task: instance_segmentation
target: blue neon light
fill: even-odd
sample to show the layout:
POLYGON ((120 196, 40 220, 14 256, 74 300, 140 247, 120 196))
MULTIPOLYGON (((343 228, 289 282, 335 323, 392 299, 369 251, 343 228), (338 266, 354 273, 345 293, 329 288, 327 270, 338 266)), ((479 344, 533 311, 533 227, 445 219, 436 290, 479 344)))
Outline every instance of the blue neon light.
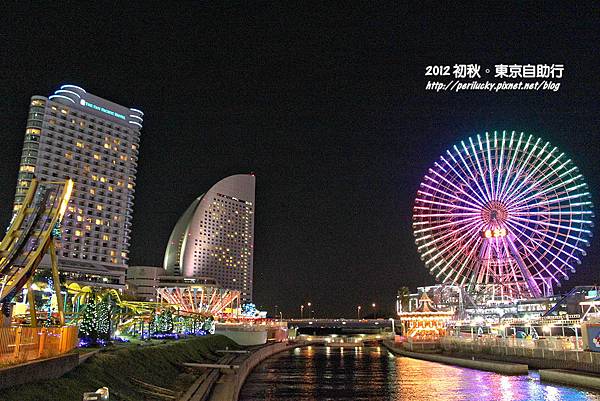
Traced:
POLYGON ((60 89, 69 88, 79 89, 80 90, 84 92, 85 93, 87 93, 84 89, 78 86, 67 84, 69 85, 62 85, 60 89))
POLYGON ((50 95, 48 99, 53 100, 51 99, 57 98, 61 98, 69 101, 73 103, 75 103, 75 101, 69 97, 68 97, 61 95, 52 95, 51 97, 50 95))
POLYGON ((68 90, 60 89, 62 90, 59 90, 55 91, 55 94, 66 93, 72 94, 78 97, 79 98, 81 98, 81 96, 75 92, 68 90))

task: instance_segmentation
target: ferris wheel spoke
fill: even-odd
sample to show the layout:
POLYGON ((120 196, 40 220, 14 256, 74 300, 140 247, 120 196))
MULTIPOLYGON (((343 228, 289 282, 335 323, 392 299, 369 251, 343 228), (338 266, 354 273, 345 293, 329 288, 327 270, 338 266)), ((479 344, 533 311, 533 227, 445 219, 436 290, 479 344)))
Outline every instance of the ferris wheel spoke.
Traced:
MULTIPOLYGON (((427 224, 431 226, 422 229, 415 230, 414 233, 417 234, 433 231, 452 226, 455 226, 459 224, 465 223, 465 222, 479 219, 479 216, 475 217, 472 217, 464 219, 447 222, 442 224, 432 225, 432 223, 429 219, 422 221, 414 222, 412 226, 419 225, 425 225, 427 224)), ((415 217, 419 217, 416 214, 415 217)))
MULTIPOLYGON (((436 276, 438 278, 442 273, 451 268, 454 261, 462 256, 464 259, 468 258, 469 253, 459 252, 455 252, 453 256, 446 264, 446 266, 442 269, 440 271, 436 276)), ((472 241, 474 246, 478 239, 479 238, 481 237, 477 236, 472 236, 464 245, 463 249, 469 249, 471 246, 472 241)), ((446 275, 445 281, 447 281, 452 271, 450 271, 447 276, 446 275)))
POLYGON ((518 162, 517 170, 504 192, 502 199, 506 201, 506 194, 511 193, 515 184, 521 180, 523 180, 523 174, 526 168, 530 168, 530 161, 532 156, 534 155, 540 141, 539 137, 533 145, 530 144, 532 137, 530 134, 523 148, 523 152, 526 152, 525 159, 521 158, 518 162))
MULTIPOLYGON (((418 192, 443 201, 450 201, 448 194, 456 194, 457 188, 448 187, 444 185, 438 181, 426 175, 425 179, 438 186, 433 187, 437 190, 433 192, 428 192, 421 189, 418 192), (439 195, 445 195, 445 198, 439 195)), ((459 194, 451 198, 457 200, 461 203, 458 204, 466 203, 471 206, 473 210, 481 210, 481 206, 477 205, 476 203, 468 202, 463 198, 460 198, 459 194)), ((472 199, 476 202, 478 200, 472 199)))
MULTIPOLYGON (((547 263, 543 263, 534 252, 530 251, 526 244, 518 237, 513 237, 520 243, 523 249, 527 249, 528 255, 535 259, 537 263, 536 273, 541 276, 540 266, 547 273, 555 280, 556 284, 559 284, 559 280, 555 276, 548 268, 547 265, 549 264, 554 267, 555 270, 563 275, 563 276, 568 278, 568 275, 564 271, 554 264, 552 260, 547 263)), ((553 254, 550 250, 546 249, 547 252, 554 256, 553 260, 560 259, 557 255, 553 254)), ((525 233, 520 233, 532 242, 534 241, 530 236, 525 233)), ((563 263, 570 268, 573 267, 569 264, 563 261, 563 263)))
POLYGON ((542 172, 542 176, 537 179, 526 188, 525 188, 518 193, 519 196, 513 196, 513 198, 522 198, 526 195, 533 192, 537 186, 542 186, 542 185, 546 187, 551 186, 558 181, 560 181, 564 175, 568 174, 574 170, 574 168, 562 173, 559 172, 567 167, 571 161, 570 159, 563 162, 555 168, 555 164, 559 163, 559 162, 564 155, 562 152, 559 156, 545 167, 542 172))
MULTIPOLYGON (((432 169, 430 169, 430 173, 431 172, 441 179, 441 180, 450 185, 450 187, 445 186, 444 185, 445 189, 452 190, 452 189, 457 191, 468 197, 470 199, 479 207, 480 207, 484 204, 481 204, 479 200, 469 194, 463 189, 459 186, 440 174, 436 171, 432 169)), ((432 177, 425 176, 427 178, 435 182, 438 182, 431 178, 432 177)))
MULTIPOLYGON (((519 205, 546 194, 559 188, 563 187, 576 181, 582 178, 581 174, 573 177, 564 182, 559 183, 544 190, 533 194, 527 197, 521 199, 515 202, 514 201, 514 206, 519 205)), ((579 189, 587 186, 587 184, 583 183, 582 184, 578 184, 564 190, 567 192, 573 192, 579 189)))
MULTIPOLYGON (((489 182, 491 196, 491 200, 497 200, 495 191, 493 174, 494 170, 493 163, 496 159, 492 158, 490 145, 490 141, 489 132, 486 131, 485 136, 486 148, 487 154, 487 158, 483 157, 484 161, 487 161, 487 166, 489 182)), ((478 139, 481 151, 483 151, 483 147, 482 144, 481 139, 478 134, 478 139)))
MULTIPOLYGON (((419 252, 424 248, 428 248, 432 245, 439 242, 444 240, 450 237, 456 236, 456 232, 454 231, 449 231, 449 232, 430 241, 422 244, 417 248, 419 252)), ((466 230, 475 225, 479 222, 475 221, 461 227, 461 231, 462 231, 466 230)), ((469 232, 468 230, 466 234, 470 233, 469 232)))
MULTIPOLYGON (((487 185, 487 182, 485 174, 481 166, 480 160, 478 154, 478 152, 472 138, 470 136, 469 138, 469 142, 471 146, 471 149, 473 153, 473 159, 475 160, 479 173, 479 177, 483 183, 484 188, 487 195, 487 200, 492 200, 492 197, 489 189, 487 185)), ((480 142, 480 137, 478 134, 478 136, 480 142)))
POLYGON ((531 145, 532 134, 531 136, 530 134, 522 149, 521 156, 516 162, 515 170, 516 170, 512 176, 508 185, 505 189, 503 199, 505 199, 506 193, 510 193, 512 189, 516 182, 523 179, 522 177, 523 173, 526 168, 530 167, 530 160, 534 153, 536 148, 539 143, 540 139, 537 140, 535 144, 531 145))
MULTIPOLYGON (((566 201, 590 196, 589 192, 581 192, 569 196, 561 197, 540 201, 536 203, 531 204, 527 204, 517 207, 511 207, 510 211, 512 213, 523 210, 540 207, 552 205, 558 203, 560 207, 560 203, 566 201)), ((584 205, 591 206, 593 202, 581 202, 574 204, 569 204, 568 208, 573 205, 584 205)))
MULTIPOLYGON (((503 129, 500 150, 500 156, 498 164, 497 172, 496 177, 496 187, 495 191, 496 195, 496 200, 500 199, 500 184, 502 176, 504 159, 505 144, 506 136, 506 131, 503 129)), ((494 135, 495 144, 494 145, 495 149, 498 149, 497 133, 495 130, 494 135)))
POLYGON ((437 188, 425 183, 422 183, 421 185, 435 192, 438 192, 458 201, 466 203, 476 208, 478 208, 478 206, 477 205, 465 200, 454 194, 444 191, 439 188, 437 188))
MULTIPOLYGON (((564 248, 566 246, 576 251, 583 252, 584 250, 565 241, 558 238, 558 236, 552 236, 547 234, 543 232, 523 225, 515 221, 516 222, 508 223, 513 229, 517 230, 531 239, 527 234, 517 229, 512 225, 513 223, 521 227, 526 230, 532 231, 539 235, 549 239, 549 241, 545 239, 539 239, 543 242, 549 247, 554 249, 561 253, 563 253, 570 258, 575 260, 576 262, 581 263, 581 259, 571 253, 566 251, 564 248), (555 245, 554 242, 558 242, 564 246, 561 248, 555 245)), ((558 255, 554 254, 552 255, 558 258, 558 255)), ((565 234, 564 237, 568 237, 570 236, 565 234)), ((566 263, 565 261, 561 259, 561 262, 566 263)), ((567 266, 571 267, 570 265, 567 266)))
POLYGON ((548 215, 553 216, 553 215, 564 216, 569 216, 586 215, 590 215, 593 213, 590 211, 574 211, 570 208, 566 208, 566 210, 552 211, 530 212, 521 212, 511 213, 511 215, 520 217, 525 216, 534 216, 538 215, 544 216, 548 215))
MULTIPOLYGON (((485 202, 489 201, 484 190, 482 189, 476 176, 471 169, 469 165, 463 156, 461 151, 456 146, 453 147, 461 161, 462 161, 463 165, 467 170, 471 178, 477 187, 479 194, 483 197, 485 202)), ((461 143, 463 147, 465 154, 471 159, 470 154, 463 140, 461 143)))
POLYGON ((463 176, 467 176, 468 173, 463 169, 462 165, 458 162, 454 156, 450 151, 445 151, 450 157, 455 164, 460 168, 461 172, 460 174, 442 155, 440 160, 443 160, 450 169, 454 172, 455 176, 459 178, 467 187, 478 200, 478 205, 483 206, 487 201, 480 194, 481 192, 474 189, 469 182, 467 182, 463 176))
POLYGON ((477 213, 481 213, 476 209, 467 207, 453 204, 450 204, 438 201, 420 198, 417 198, 416 201, 430 204, 438 206, 448 207, 450 209, 458 209, 470 211, 477 213))
POLYGON ((462 275, 463 279, 461 281, 460 285, 464 286, 466 282, 473 273, 474 275, 475 265, 476 261, 472 259, 477 255, 483 241, 482 237, 478 237, 471 250, 468 254, 466 258, 464 259, 463 263, 457 272, 456 279, 457 279, 462 275))
POLYGON ((431 261, 432 261, 445 254, 449 250, 451 246, 454 246, 458 244, 466 237, 473 234, 477 230, 476 226, 469 229, 460 236, 455 238, 451 241, 439 247, 435 247, 431 249, 426 252, 421 254, 421 256, 426 256, 432 253, 437 251, 438 253, 429 259, 425 262, 427 266, 431 261))
MULTIPOLYGON (((545 221, 534 220, 528 219, 521 217, 515 217, 511 220, 516 223, 520 221, 529 223, 533 225, 542 225, 548 227, 560 229, 569 229, 567 230, 572 231, 589 234, 592 232, 588 230, 576 227, 571 227, 573 226, 566 227, 563 225, 553 223, 545 221)), ((588 220, 583 222, 586 224, 590 224, 592 222, 588 220)), ((575 239, 567 234, 562 234, 573 239, 575 239)), ((583 239, 575 237, 580 241, 583 239)), ((526 226, 527 227, 533 230, 533 228, 526 226)))
POLYGON ((520 148, 522 140, 524 134, 522 131, 520 134, 515 148, 513 150, 513 146, 515 131, 512 131, 509 146, 510 151, 511 149, 511 155, 510 160, 511 159, 508 169, 503 180, 503 183, 500 192, 500 199, 502 200, 504 196, 506 186, 508 183, 513 172, 512 171, 514 167, 517 157, 520 152, 520 148))
POLYGON ((427 265, 432 261, 445 254, 449 251, 451 247, 455 246, 461 242, 465 237, 472 234, 477 231, 478 227, 476 226, 469 230, 459 237, 448 243, 439 248, 433 248, 425 253, 421 254, 421 256, 425 256, 433 252, 438 251, 438 253, 427 260, 425 263, 427 265))
MULTIPOLYGON (((556 159, 552 162, 548 164, 548 161, 553 155, 557 148, 555 147, 549 152, 547 152, 544 158, 536 163, 534 168, 528 173, 524 179, 520 181, 518 185, 511 191, 505 194, 504 198, 509 202, 516 196, 519 194, 523 194, 522 190, 525 185, 531 182, 539 182, 539 180, 534 177, 541 169, 543 176, 549 168, 551 168, 556 159)), ((547 147, 551 145, 547 141, 546 143, 538 155, 538 158, 545 152, 547 147)))
POLYGON ((573 182, 582 177, 582 175, 572 176, 566 181, 562 179, 567 175, 569 175, 578 169, 575 166, 561 173, 559 173, 562 169, 566 168, 571 161, 570 158, 555 169, 552 167, 549 168, 550 171, 546 173, 543 177, 537 180, 537 184, 533 183, 526 189, 521 192, 521 196, 517 199, 525 199, 529 197, 533 197, 549 192, 573 182), (535 190, 536 185, 543 185, 547 188, 541 193, 536 193, 535 190), (524 195, 532 194, 528 196, 524 195))
MULTIPOLYGON (((537 266, 534 264, 530 265, 535 268, 535 275, 541 276, 542 271, 538 268, 540 267, 548 273, 550 279, 554 280, 556 284, 559 284, 559 281, 552 272, 550 272, 546 266, 539 259, 535 254, 536 253, 531 252, 524 242, 518 237, 514 237, 516 241, 518 241, 526 252, 526 256, 530 256, 537 262, 537 266)), ((522 257, 515 245, 513 251, 516 252, 514 256, 518 257, 522 262, 522 257)), ((533 276, 530 270, 525 265, 523 271, 524 274, 533 276)), ((534 279, 534 288, 538 286, 534 279)), ((529 285, 529 280, 525 277, 525 278, 529 285)), ((539 292, 539 286, 538 289, 539 292)))

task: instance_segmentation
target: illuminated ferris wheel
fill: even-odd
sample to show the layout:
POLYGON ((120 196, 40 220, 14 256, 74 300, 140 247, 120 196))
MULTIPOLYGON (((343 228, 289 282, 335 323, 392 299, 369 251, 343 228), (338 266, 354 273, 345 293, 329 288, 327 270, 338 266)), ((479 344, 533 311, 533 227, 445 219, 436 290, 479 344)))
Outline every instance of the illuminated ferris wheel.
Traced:
POLYGON ((569 158, 552 145, 532 135, 503 131, 471 137, 446 151, 426 174, 417 193, 413 216, 413 230, 421 257, 435 279, 444 283, 464 286, 470 291, 512 297, 538 297, 552 294, 553 287, 569 277, 584 256, 592 234, 593 203, 582 174, 569 158))

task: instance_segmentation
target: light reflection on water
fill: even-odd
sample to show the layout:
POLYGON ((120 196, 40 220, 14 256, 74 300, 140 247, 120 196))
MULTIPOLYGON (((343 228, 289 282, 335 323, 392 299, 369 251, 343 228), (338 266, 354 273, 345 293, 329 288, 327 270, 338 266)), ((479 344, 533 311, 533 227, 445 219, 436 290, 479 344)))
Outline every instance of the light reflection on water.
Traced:
POLYGON ((600 393, 589 392, 585 390, 540 382, 537 373, 532 373, 528 376, 508 376, 401 357, 395 357, 384 349, 370 348, 341 349, 334 347, 299 348, 273 356, 257 366, 248 378, 238 398, 243 401, 255 401, 260 400, 277 401, 286 400, 293 401, 328 400, 351 401, 366 400, 370 401, 445 400, 493 400, 510 401, 519 400, 528 401, 589 400, 600 401, 600 393))

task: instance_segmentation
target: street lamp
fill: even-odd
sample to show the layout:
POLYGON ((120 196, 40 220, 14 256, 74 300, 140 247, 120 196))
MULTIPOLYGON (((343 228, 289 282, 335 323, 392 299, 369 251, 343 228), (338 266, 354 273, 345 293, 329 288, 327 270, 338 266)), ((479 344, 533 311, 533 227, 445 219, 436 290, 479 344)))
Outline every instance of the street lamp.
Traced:
POLYGON ((303 315, 304 305, 301 305, 300 308, 301 315, 301 319, 303 319, 303 315))
POLYGON ((359 304, 357 307, 357 319, 360 320, 360 312, 362 307, 359 304))
POLYGON ((311 313, 312 315, 313 319, 314 317, 314 311, 311 311, 310 309, 312 305, 312 303, 310 302, 308 302, 307 305, 309 309, 309 318, 311 318, 311 313))
POLYGON ((373 318, 376 319, 376 303, 372 303, 373 313, 373 318))

